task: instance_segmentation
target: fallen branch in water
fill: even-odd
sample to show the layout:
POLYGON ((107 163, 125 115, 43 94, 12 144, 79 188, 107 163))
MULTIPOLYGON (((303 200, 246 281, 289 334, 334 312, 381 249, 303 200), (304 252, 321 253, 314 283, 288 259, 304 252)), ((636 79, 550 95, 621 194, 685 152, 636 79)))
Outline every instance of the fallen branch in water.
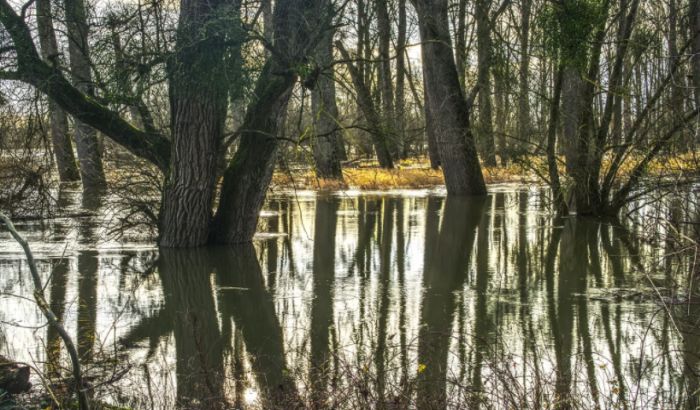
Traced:
POLYGON ((33 295, 38 306, 48 321, 50 326, 56 330, 64 343, 71 359, 72 369, 75 385, 75 389, 78 396, 80 410, 89 410, 90 407, 86 392, 83 387, 83 380, 77 351, 71 338, 68 334, 51 309, 45 298, 41 281, 32 252, 27 242, 17 231, 9 218, 0 212, 0 219, 16 241, 22 248, 25 254, 34 285, 34 290, 33 295))

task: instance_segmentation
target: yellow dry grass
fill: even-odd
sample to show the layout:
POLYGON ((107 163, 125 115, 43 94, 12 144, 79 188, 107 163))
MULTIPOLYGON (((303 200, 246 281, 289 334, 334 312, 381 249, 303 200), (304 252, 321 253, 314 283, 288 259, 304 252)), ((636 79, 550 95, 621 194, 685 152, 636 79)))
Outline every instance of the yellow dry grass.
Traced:
MULTIPOLYGON (((348 167, 343 169, 343 181, 332 180, 317 178, 312 169, 295 171, 279 170, 273 175, 272 186, 278 188, 287 188, 325 190, 331 191, 350 188, 364 190, 415 189, 436 187, 444 184, 444 177, 441 170, 435 170, 430 168, 427 160, 420 160, 412 159, 400 161, 394 169, 383 169, 374 164, 369 164, 354 168, 348 167)), ((535 176, 530 172, 517 165, 513 165, 503 168, 482 167, 486 183, 525 182, 531 182, 536 180, 535 176)))
MULTIPOLYGON (((382 169, 374 162, 364 162, 358 167, 347 167, 343 169, 344 182, 317 178, 312 168, 294 171, 279 170, 274 173, 272 184, 274 188, 290 188, 329 191, 345 189, 376 190, 432 188, 444 185, 444 178, 441 170, 431 169, 426 158, 400 160, 394 169, 382 169)), ((481 165, 486 184, 505 183, 527 183, 542 182, 532 170, 536 169, 546 176, 546 158, 534 156, 521 159, 519 163, 512 163, 505 167, 488 167, 481 165)), ((651 176, 665 176, 700 172, 700 158, 697 153, 691 152, 672 156, 659 156, 647 166, 647 173, 651 176)), ((618 173, 623 180, 641 160, 641 156, 632 155, 625 160, 618 173)), ((565 178, 564 159, 560 158, 559 168, 561 176, 565 178)), ((602 175, 606 171, 610 161, 609 155, 604 161, 602 175)))

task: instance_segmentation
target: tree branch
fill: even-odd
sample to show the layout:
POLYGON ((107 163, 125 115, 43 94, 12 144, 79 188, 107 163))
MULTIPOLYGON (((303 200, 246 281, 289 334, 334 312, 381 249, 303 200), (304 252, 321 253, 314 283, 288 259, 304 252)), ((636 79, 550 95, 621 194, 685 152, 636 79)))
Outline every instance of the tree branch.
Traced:
POLYGON ((53 99, 58 105, 75 118, 95 128, 135 155, 151 162, 164 172, 168 169, 170 153, 170 141, 164 136, 158 133, 145 132, 136 128, 113 111, 100 104, 93 98, 79 91, 55 68, 50 66, 40 58, 32 39, 30 30, 23 19, 18 15, 6 0, 0 0, 0 22, 11 36, 17 54, 18 80, 32 85, 53 99))
POLYGON ((79 400, 79 405, 81 410, 89 410, 90 407, 86 392, 83 387, 82 376, 77 350, 71 338, 50 307, 44 296, 43 287, 32 252, 27 242, 17 231, 9 218, 0 212, 0 219, 8 230, 17 243, 21 246, 25 254, 30 271, 34 286, 34 298, 38 306, 48 321, 50 326, 56 330, 63 341, 69 354, 71 361, 75 387, 79 400))

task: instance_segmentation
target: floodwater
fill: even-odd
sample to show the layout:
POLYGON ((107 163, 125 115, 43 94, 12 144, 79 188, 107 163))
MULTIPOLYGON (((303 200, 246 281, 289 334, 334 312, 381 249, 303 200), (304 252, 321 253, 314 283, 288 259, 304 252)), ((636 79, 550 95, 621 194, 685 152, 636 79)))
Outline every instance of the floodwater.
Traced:
MULTIPOLYGON (((693 256, 674 251, 671 241, 641 240, 666 229, 649 221, 669 213, 667 205, 649 205, 623 226, 576 218, 553 219, 548 211, 546 190, 535 187, 505 186, 492 188, 488 198, 445 198, 440 192, 420 191, 325 195, 306 193, 270 195, 253 245, 191 249, 158 249, 150 239, 113 238, 106 213, 16 224, 34 250, 52 307, 75 339, 96 400, 140 409, 203 408, 649 408, 697 408, 700 335, 680 322, 683 316, 698 317, 696 305, 682 302, 673 285, 686 283, 693 256)), ((5 231, 0 234, 0 354, 31 364, 55 381, 67 376, 69 363, 55 332, 48 328, 32 300, 32 287, 24 257, 5 231)), ((80 194, 67 192, 63 199, 78 206, 80 194)))

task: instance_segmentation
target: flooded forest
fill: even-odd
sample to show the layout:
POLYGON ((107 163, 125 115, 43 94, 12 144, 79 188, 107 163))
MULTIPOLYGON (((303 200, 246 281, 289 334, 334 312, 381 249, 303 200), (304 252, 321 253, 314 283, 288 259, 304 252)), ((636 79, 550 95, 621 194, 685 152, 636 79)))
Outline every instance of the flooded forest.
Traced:
POLYGON ((0 410, 21 409, 700 409, 700 0, 0 0, 0 410))

